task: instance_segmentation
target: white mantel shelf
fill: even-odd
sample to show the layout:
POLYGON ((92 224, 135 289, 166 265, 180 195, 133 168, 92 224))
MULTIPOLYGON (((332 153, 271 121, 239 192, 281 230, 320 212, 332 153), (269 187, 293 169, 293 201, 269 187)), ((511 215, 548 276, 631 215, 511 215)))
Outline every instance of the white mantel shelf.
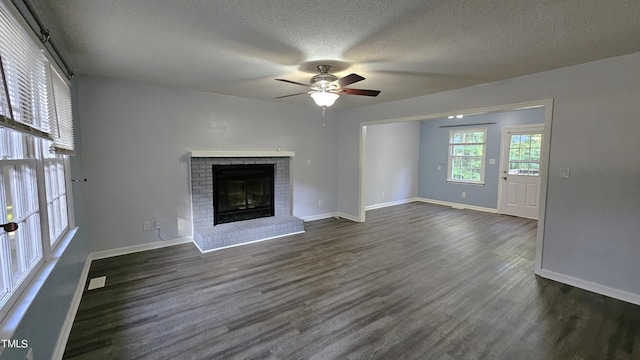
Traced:
POLYGON ((190 158, 215 157, 293 157, 295 154, 295 152, 289 151, 281 151, 278 150, 274 151, 190 151, 190 158))

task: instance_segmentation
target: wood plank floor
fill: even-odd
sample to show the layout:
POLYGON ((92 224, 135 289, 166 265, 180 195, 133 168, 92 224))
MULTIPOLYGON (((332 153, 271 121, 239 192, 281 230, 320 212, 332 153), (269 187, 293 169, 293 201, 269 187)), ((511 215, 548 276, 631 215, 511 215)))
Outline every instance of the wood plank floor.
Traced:
POLYGON ((536 221, 421 203, 412 203, 367 212, 367 223, 330 219, 306 223, 306 233, 204 254, 189 244, 94 261, 88 278, 107 276, 106 288, 85 292, 65 351, 65 359, 489 359, 640 359, 640 307, 534 276, 536 221))

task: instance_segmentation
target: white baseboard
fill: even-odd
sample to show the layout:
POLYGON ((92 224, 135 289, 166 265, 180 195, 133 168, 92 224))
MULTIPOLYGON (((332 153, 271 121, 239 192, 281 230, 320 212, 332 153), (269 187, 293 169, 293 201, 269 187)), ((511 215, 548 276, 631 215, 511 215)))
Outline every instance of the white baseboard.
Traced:
POLYGON ((566 275, 548 270, 542 269, 540 273, 541 277, 556 281, 579 288, 620 300, 634 304, 640 305, 640 294, 637 294, 613 288, 600 284, 592 282, 566 275))
POLYGON ((418 198, 408 198, 410 199, 406 199, 389 202, 376 204, 372 205, 369 205, 365 207, 365 211, 367 211, 386 207, 398 205, 418 201, 418 198))
POLYGON ((72 327, 76 315, 78 310, 90 268, 91 262, 92 260, 88 257, 83 268, 66 317, 59 335, 54 352, 51 358, 54 360, 59 360, 63 358, 64 352, 72 327))
POLYGON ((493 213, 497 213, 497 209, 477 206, 465 204, 451 202, 431 199, 423 198, 416 198, 415 200, 417 201, 434 204, 439 205, 449 206, 453 208, 460 209, 467 209, 486 212, 493 213))
POLYGON ((336 212, 331 212, 333 213, 328 213, 316 215, 309 216, 303 217, 298 217, 301 219, 305 222, 306 222, 325 219, 334 217, 338 216, 336 212))
POLYGON ((341 218, 342 218, 356 222, 362 222, 358 217, 350 215, 345 213, 339 212, 337 212, 336 215, 337 216, 341 218))
POLYGON ((89 254, 89 259, 94 260, 106 258, 123 255, 144 251, 162 248, 172 246, 193 242, 193 237, 182 237, 174 239, 165 241, 159 241, 151 243, 137 245, 102 251, 93 252, 89 254))
POLYGON ((293 235, 305 233, 305 231, 299 231, 297 232, 289 233, 281 235, 256 240, 227 246, 217 248, 206 250, 201 249, 199 245, 195 241, 193 242, 198 249, 201 253, 207 253, 224 249, 236 247, 244 245, 256 243, 265 241, 279 238, 293 235))

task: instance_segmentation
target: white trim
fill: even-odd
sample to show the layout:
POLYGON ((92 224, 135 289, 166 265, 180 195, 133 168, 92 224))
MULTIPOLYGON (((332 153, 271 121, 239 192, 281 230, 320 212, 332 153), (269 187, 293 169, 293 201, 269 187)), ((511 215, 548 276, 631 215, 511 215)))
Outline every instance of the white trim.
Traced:
POLYGON ((360 126, 396 123, 401 122, 415 121, 430 120, 446 118, 452 114, 461 114, 465 116, 478 115, 496 112, 522 110, 547 106, 549 102, 553 102, 553 99, 545 99, 541 100, 531 101, 517 103, 500 105, 464 110, 456 110, 442 113, 418 115, 414 116, 398 118, 392 118, 377 120, 362 122, 360 126))
POLYGON ((425 198, 416 198, 417 201, 438 205, 449 206, 456 209, 466 209, 479 211, 491 213, 497 213, 497 209, 477 206, 459 203, 437 200, 425 198))
POLYGON ((446 180, 447 183, 459 185, 466 185, 477 186, 481 187, 485 186, 485 182, 475 182, 456 180, 446 180))
POLYGON ((256 243, 269 240, 280 238, 293 235, 305 233, 305 231, 299 231, 297 232, 289 233, 261 239, 241 243, 222 247, 206 250, 202 250, 195 241, 193 242, 198 249, 202 254, 207 253, 224 249, 236 247, 244 245, 256 243))
POLYGON ((125 247, 102 251, 93 252, 89 254, 89 259, 94 260, 129 254, 139 252, 156 249, 172 246, 184 244, 193 242, 193 237, 182 237, 174 239, 165 241, 161 241, 125 247))
POLYGON ((80 304, 84 289, 88 276, 92 260, 88 256, 82 271, 66 317, 62 327, 51 359, 54 360, 59 360, 63 358, 65 348, 80 304))
POLYGON ((577 278, 552 271, 543 269, 539 275, 544 278, 552 280, 579 288, 616 299, 638 305, 640 305, 640 294, 637 294, 613 288, 600 284, 577 278))
POLYGON ((366 152, 367 126, 361 126, 360 134, 359 165, 359 185, 358 200, 359 208, 358 219, 353 221, 361 222, 365 222, 366 218, 366 197, 365 193, 366 185, 366 152))
POLYGON ((364 222, 364 220, 359 219, 361 218, 355 217, 355 216, 340 212, 338 212, 337 211, 336 216, 352 221, 357 222, 364 222))
POLYGON ((314 215, 303 217, 298 217, 301 219, 305 222, 320 220, 329 218, 334 217, 336 217, 338 213, 336 212, 331 212, 333 213, 329 213, 314 215))
POLYGON ((192 151, 189 153, 190 157, 244 157, 291 157, 295 156, 295 152, 291 151, 283 151, 278 150, 274 151, 192 151))
POLYGON ((389 202, 370 205, 366 206, 365 209, 367 211, 386 207, 404 204, 413 202, 418 201, 418 197, 413 197, 415 198, 412 198, 400 200, 389 202))
POLYGON ((553 99, 545 100, 545 117, 542 147, 540 148, 542 152, 540 162, 540 200, 538 214, 538 221, 536 241, 535 266, 535 273, 540 275, 543 265, 543 251, 544 237, 545 219, 547 194, 547 190, 550 174, 548 167, 550 160, 550 146, 552 125, 553 109, 553 99))

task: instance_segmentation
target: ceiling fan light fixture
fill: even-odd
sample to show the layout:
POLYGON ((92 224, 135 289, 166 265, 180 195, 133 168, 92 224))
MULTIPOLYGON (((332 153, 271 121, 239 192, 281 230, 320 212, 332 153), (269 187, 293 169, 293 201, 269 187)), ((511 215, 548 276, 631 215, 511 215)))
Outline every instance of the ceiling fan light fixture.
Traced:
POLYGON ((310 94, 316 104, 317 105, 323 107, 328 107, 332 106, 339 97, 339 95, 338 94, 329 92, 322 91, 320 92, 315 92, 310 94))
POLYGON ((366 79, 358 74, 353 73, 343 77, 339 78, 335 75, 329 73, 333 67, 329 65, 317 65, 319 74, 312 77, 309 85, 300 82, 283 79, 275 79, 275 80, 306 87, 311 91, 275 97, 279 99, 297 95, 308 94, 312 97, 317 106, 322 107, 322 112, 324 117, 326 107, 332 106, 339 97, 339 94, 366 96, 376 97, 380 92, 380 90, 355 89, 345 87, 355 83, 366 79))

